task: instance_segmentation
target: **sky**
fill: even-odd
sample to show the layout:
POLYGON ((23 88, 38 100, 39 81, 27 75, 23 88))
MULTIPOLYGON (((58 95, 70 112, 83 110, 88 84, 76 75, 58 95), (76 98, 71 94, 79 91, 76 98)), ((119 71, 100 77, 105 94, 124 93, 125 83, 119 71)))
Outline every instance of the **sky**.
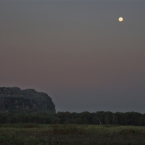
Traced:
POLYGON ((145 54, 145 0, 1 0, 0 3, 0 87, 19 87, 22 89, 26 89, 30 88, 42 92, 46 92, 52 99, 56 107, 56 111, 82 112, 85 111, 93 112, 100 111, 125 112, 132 111, 145 113, 145 54), (125 21, 119 23, 118 19, 121 15, 125 21))

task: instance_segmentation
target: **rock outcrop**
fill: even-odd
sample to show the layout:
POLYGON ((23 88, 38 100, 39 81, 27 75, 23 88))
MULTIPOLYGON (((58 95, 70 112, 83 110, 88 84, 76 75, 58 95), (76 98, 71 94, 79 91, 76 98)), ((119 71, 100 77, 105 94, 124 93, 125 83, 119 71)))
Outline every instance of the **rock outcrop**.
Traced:
POLYGON ((31 89, 21 90, 20 88, 16 87, 0 87, 0 112, 46 112, 55 113, 55 106, 51 99, 47 94, 42 92, 38 92, 33 89, 31 89))

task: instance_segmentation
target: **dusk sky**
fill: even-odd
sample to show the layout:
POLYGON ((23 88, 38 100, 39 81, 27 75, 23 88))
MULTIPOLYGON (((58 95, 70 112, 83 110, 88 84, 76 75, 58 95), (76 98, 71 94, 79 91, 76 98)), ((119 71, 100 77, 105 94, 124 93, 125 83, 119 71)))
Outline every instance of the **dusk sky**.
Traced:
POLYGON ((56 107, 56 111, 63 111, 78 112, 87 111, 91 112, 102 111, 124 112, 131 111, 135 111, 145 113, 145 0, 18 0, 0 0, 0 87, 19 87, 22 89, 26 89, 30 88, 42 92, 46 92, 52 99, 56 107), (125 20, 119 23, 118 19, 121 15, 125 20))

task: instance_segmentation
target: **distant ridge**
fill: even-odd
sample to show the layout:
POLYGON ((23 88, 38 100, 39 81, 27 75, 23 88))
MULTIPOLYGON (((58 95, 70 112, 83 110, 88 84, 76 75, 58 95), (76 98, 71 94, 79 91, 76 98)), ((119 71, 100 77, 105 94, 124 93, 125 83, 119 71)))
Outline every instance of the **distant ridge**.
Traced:
POLYGON ((15 113, 22 112, 42 112, 55 113, 55 106, 51 99, 47 94, 42 92, 38 92, 33 89, 29 89, 21 90, 20 88, 16 87, 0 87, 0 112, 11 112, 15 113))

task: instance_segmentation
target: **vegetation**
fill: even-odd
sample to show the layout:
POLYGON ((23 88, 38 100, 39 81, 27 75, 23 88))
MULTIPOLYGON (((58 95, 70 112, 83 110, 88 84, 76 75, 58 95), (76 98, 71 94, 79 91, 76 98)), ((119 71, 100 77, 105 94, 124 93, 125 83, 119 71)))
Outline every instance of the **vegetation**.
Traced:
POLYGON ((69 145, 67 144, 74 145, 126 145, 144 145, 145 143, 145 127, 123 126, 99 125, 53 125, 31 124, 1 124, 0 127, 0 145, 53 145, 69 145))
POLYGON ((28 112, 18 113, 0 113, 0 124, 9 123, 29 123, 48 124, 74 124, 93 125, 128 125, 141 126, 145 126, 145 114, 143 114, 135 112, 128 112, 124 113, 118 112, 114 113, 110 112, 99 111, 94 113, 86 112, 77 113, 75 112, 72 113, 68 112, 48 113, 40 112, 26 113, 28 112))
POLYGON ((58 145, 69 145, 67 144, 74 145, 115 145, 145 145, 145 114, 134 112, 125 112, 127 113, 115 112, 117 113, 98 111, 100 112, 91 113, 87 112, 77 113, 73 112, 73 113, 68 112, 48 113, 39 112, 31 113, 0 113, 0 145, 58 145))
POLYGON ((55 112, 55 106, 52 101, 50 97, 46 94, 41 92, 37 92, 33 89, 21 90, 15 87, 13 88, 0 88, 0 145, 69 145, 119 145, 145 145, 145 115, 137 112, 125 112, 127 113, 117 112, 115 113, 107 111, 108 112, 100 111, 91 113, 86 111, 86 112, 77 113, 75 112, 55 112))

